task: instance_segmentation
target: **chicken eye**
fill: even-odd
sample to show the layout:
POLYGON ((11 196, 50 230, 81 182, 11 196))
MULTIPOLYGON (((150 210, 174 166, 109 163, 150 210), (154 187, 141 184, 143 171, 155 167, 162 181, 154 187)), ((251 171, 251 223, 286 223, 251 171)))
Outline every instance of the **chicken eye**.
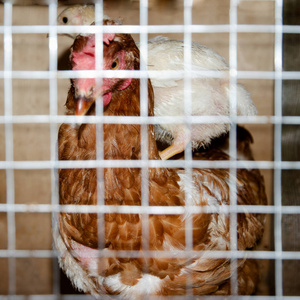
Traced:
POLYGON ((62 19, 64 24, 66 24, 68 22, 68 18, 67 17, 63 17, 63 19, 62 19))
POLYGON ((117 60, 115 60, 112 64, 110 69, 112 70, 117 69, 119 65, 119 61, 117 60))

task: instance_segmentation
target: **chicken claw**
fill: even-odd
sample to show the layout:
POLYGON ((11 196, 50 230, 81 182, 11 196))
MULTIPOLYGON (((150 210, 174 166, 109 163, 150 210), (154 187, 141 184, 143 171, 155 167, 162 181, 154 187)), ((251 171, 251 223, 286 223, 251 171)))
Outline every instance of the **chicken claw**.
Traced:
POLYGON ((189 130, 185 128, 183 131, 176 133, 178 134, 171 145, 162 151, 159 151, 160 158, 163 160, 167 160, 172 157, 184 151, 187 145, 191 140, 191 137, 190 130, 189 130))

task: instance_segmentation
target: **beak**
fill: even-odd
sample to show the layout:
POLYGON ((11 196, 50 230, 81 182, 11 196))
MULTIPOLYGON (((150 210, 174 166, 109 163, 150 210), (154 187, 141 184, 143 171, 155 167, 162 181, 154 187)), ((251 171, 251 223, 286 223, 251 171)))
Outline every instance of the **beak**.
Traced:
POLYGON ((93 99, 88 99, 84 97, 77 97, 79 98, 75 98, 75 115, 80 116, 86 115, 89 110, 94 102, 93 99))
POLYGON ((81 79, 76 79, 75 81, 78 87, 82 87, 75 90, 74 101, 75 99, 75 115, 81 116, 86 115, 93 104, 96 101, 97 97, 104 97, 102 98, 103 102, 103 105, 106 106, 110 101, 112 92, 110 91, 108 86, 106 85, 98 86, 100 87, 93 86, 94 82, 92 81, 95 79, 85 78, 79 78, 81 79), (87 85, 90 88, 86 88, 87 85))

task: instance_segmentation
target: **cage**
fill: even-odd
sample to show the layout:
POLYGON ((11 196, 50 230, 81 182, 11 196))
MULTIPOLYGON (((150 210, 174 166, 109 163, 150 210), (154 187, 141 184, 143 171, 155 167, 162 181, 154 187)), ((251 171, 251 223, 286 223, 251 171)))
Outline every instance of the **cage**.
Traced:
MULTIPOLYGON (((299 54, 300 38, 300 6, 297 0, 109 0, 89 2, 16 0, 2 2, 0 9, 0 87, 0 257, 0 297, 18 299, 88 299, 92 297, 78 292, 71 284, 58 265, 58 253, 52 242, 52 229, 55 225, 57 214, 60 210, 57 181, 57 173, 60 166, 57 156, 57 137, 59 125, 69 120, 65 116, 65 103, 70 85, 69 58, 72 39, 59 34, 65 32, 78 32, 72 27, 56 26, 57 15, 70 4, 94 4, 97 13, 123 19, 123 27, 136 41, 140 40, 142 49, 147 58, 147 40, 159 35, 183 40, 187 46, 193 41, 212 48, 224 57, 229 64, 230 77, 233 82, 242 83, 250 93, 259 114, 255 117, 231 117, 233 137, 229 141, 234 145, 231 150, 234 154, 236 124, 243 125, 250 131, 254 141, 252 147, 256 163, 245 167, 259 168, 264 178, 268 203, 265 207, 252 208, 254 213, 266 214, 264 235, 259 245, 250 253, 232 252, 230 258, 237 259, 246 255, 259 261, 260 279, 256 292, 246 299, 300 299, 300 290, 297 277, 300 264, 299 208, 300 164, 300 119, 299 114, 300 58, 299 54)), ((189 294, 182 296, 166 296, 165 299, 196 299, 197 295, 189 294)), ((187 153, 179 165, 189 170, 192 166, 187 153)), ((147 155, 142 157, 141 168, 146 170, 153 165, 147 165, 147 155)), ((236 205, 229 205, 229 213, 237 215, 236 205)), ((222 298, 217 296, 202 296, 209 299, 222 298)), ((233 295, 233 299, 244 299, 243 296, 233 295)), ((147 64, 140 64, 147 72, 147 64)), ((90 30, 80 26, 80 30, 90 30)), ((236 170, 237 164, 230 168, 236 170)), ((189 59, 187 50, 185 59, 189 59)), ((150 205, 146 200, 144 206, 150 205)))

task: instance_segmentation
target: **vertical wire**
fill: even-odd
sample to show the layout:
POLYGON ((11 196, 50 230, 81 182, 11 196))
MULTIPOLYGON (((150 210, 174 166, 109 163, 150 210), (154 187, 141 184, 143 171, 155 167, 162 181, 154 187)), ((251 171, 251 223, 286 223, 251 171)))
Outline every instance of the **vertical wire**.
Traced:
MULTIPOLYGON (((12 43, 12 16, 13 6, 11 2, 5 2, 4 5, 4 113, 7 119, 12 119, 13 112, 12 95, 12 50, 13 52, 12 43)), ((8 250, 13 252, 16 248, 16 239, 15 216, 13 209, 15 203, 14 182, 14 169, 6 169, 6 188, 7 206, 8 210, 7 214, 8 236, 8 250)), ((13 129, 13 124, 8 122, 5 125, 5 157, 6 161, 14 161, 13 129)), ((16 259, 13 257, 9 257, 8 260, 9 284, 8 289, 9 295, 16 295, 16 259)))
MULTIPOLYGON (((238 19, 237 7, 238 3, 237 0, 230 0, 230 33, 229 40, 230 44, 229 53, 230 77, 230 98, 229 96, 230 104, 230 117, 234 119, 237 115, 237 27, 238 19)), ((235 184, 229 184, 230 198, 230 208, 234 209, 237 204, 237 189, 236 182, 237 170, 236 166, 237 154, 237 124, 231 120, 232 126, 229 133, 229 152, 230 160, 233 164, 229 171, 229 182, 235 182, 235 184)), ((230 251, 234 251, 238 250, 237 229, 237 213, 230 211, 230 251)), ((231 295, 238 295, 238 290, 237 269, 238 263, 236 258, 231 256, 231 262, 230 266, 231 270, 231 295)))
MULTIPOLYGON (((192 65, 192 34, 190 29, 192 24, 192 12, 193 0, 184 0, 184 76, 184 94, 185 96, 184 101, 185 125, 191 137, 191 133, 192 127, 190 122, 190 117, 192 114, 192 80, 190 76, 192 65)), ((185 148, 184 156, 185 162, 185 206, 188 207, 193 204, 192 195, 192 159, 192 148, 191 141, 189 141, 185 148)), ((185 218, 185 238, 186 250, 189 251, 193 250, 193 215, 185 218)), ((193 289, 188 289, 188 287, 186 289, 186 297, 191 298, 193 297, 193 289)), ((191 283, 192 279, 190 275, 187 279, 186 286, 193 286, 191 283)))
MULTIPOLYGON (((282 258, 282 213, 281 209, 282 205, 281 186, 281 169, 282 151, 281 147, 282 133, 282 122, 280 122, 275 124, 274 133, 274 160, 277 167, 274 171, 274 204, 276 208, 274 232, 275 250, 277 256, 275 262, 275 293, 277 299, 281 299, 283 295, 282 258)), ((281 102, 282 98, 282 26, 283 22, 282 18, 283 0, 276 0, 275 5, 275 35, 274 58, 275 77, 274 96, 274 104, 275 112, 274 110, 275 117, 282 121, 282 106, 281 102)))
MULTIPOLYGON (((148 57, 148 34, 147 30, 148 20, 148 0, 140 0, 140 25, 142 29, 140 32, 140 71, 147 71, 148 57)), ((147 117, 149 113, 148 110, 148 78, 140 78, 140 117, 147 117)), ((149 170, 147 166, 141 168, 141 205, 147 207, 149 206, 149 170)), ((141 160, 146 162, 149 158, 148 153, 148 124, 141 124, 141 160)), ((149 215, 143 213, 142 218, 142 248, 145 254, 149 249, 149 215)), ((148 266, 148 260, 146 264, 147 265, 143 265, 144 272, 148 274, 147 264, 148 266)))
MULTIPOLYGON (((49 78, 49 116, 53 117, 57 116, 57 80, 56 76, 57 68, 57 30, 56 26, 57 10, 57 1, 53 0, 49 3, 48 11, 49 25, 49 71, 51 75, 49 78)), ((57 136, 57 123, 50 122, 50 159, 53 164, 53 168, 51 171, 51 204, 56 207, 59 203, 58 188, 58 170, 56 166, 58 161, 57 136)), ((58 297, 60 293, 60 274, 56 256, 52 258, 53 277, 53 293, 58 297)), ((57 213, 52 212, 52 227, 55 231, 56 226, 58 226, 58 222, 57 213)), ((53 250, 55 250, 55 246, 53 244, 53 250)))
MULTIPOLYGON (((95 3, 95 25, 99 26, 97 31, 95 35, 95 70, 98 71, 103 70, 103 0, 97 0, 95 3)), ((96 160, 104 160, 104 147, 103 126, 103 122, 96 122, 96 160)), ((105 205, 105 192, 104 169, 102 168, 97 168, 97 205, 100 206, 105 205)), ((99 251, 98 255, 101 256, 101 250, 103 250, 105 246, 105 218, 104 213, 98 212, 98 221, 97 225, 98 237, 98 247, 99 251)), ((95 113, 97 118, 101 120, 103 116, 103 105, 102 96, 99 96, 96 100, 95 113)), ((104 80, 98 77, 94 80, 96 81, 96 86, 101 86, 103 81, 104 80)))

